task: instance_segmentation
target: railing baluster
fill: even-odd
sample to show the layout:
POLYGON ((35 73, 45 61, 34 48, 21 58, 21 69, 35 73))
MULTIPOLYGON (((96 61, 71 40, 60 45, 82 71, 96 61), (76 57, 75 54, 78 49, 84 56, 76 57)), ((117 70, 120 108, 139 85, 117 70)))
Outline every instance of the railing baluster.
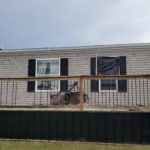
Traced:
POLYGON ((15 89, 15 104, 16 106, 17 96, 17 82, 16 80, 15 89))
POLYGON ((118 103, 119 108, 122 104, 122 101, 121 92, 118 92, 118 98, 119 96, 118 103))
POLYGON ((83 92, 84 88, 83 85, 84 87, 83 82, 82 76, 80 79, 80 110, 83 111, 83 100, 84 90, 83 92))
MULTIPOLYGON (((126 92, 123 92, 124 97, 124 101, 123 105, 125 106, 126 100, 126 92)), ((127 85, 124 84, 124 89, 125 89, 127 85)), ((128 91, 127 90, 127 92, 128 92, 128 91)))
POLYGON ((107 108, 107 94, 106 90, 104 90, 105 92, 105 105, 107 108))
POLYGON ((137 82, 135 77, 135 95, 136 105, 137 107, 137 82))
POLYGON ((127 80, 127 86, 128 90, 127 88, 128 93, 126 94, 128 94, 127 99, 128 99, 127 104, 128 108, 129 106, 130 98, 129 94, 130 90, 129 85, 129 80, 127 80))
POLYGON ((2 97, 3 93, 2 95, 3 89, 3 82, 1 80, 1 90, 0 94, 1 92, 0 97, 0 106, 2 103, 2 97))
POLYGON ((42 93, 43 88, 44 86, 40 89, 40 103, 39 104, 41 105, 42 93))
MULTIPOLYGON (((86 95, 86 81, 88 80, 83 80, 84 84, 84 90, 82 91, 84 91, 83 100, 84 105, 83 106, 83 110, 86 102, 85 99, 86 97, 84 95, 86 95)), ((78 89, 77 88, 77 90, 78 90, 78 89)))
POLYGON ((145 107, 145 93, 144 82, 144 78, 143 81, 143 101, 145 107))
MULTIPOLYGON (((35 106, 35 101, 36 95, 36 91, 34 91, 34 95, 33 102, 33 106, 35 106)), ((35 80, 35 82, 36 82, 36 81, 35 80)), ((35 88, 36 88, 36 87, 35 86, 35 88)))
POLYGON ((101 91, 102 101, 102 106, 104 106, 103 99, 103 91, 101 91))
POLYGON ((109 94, 109 107, 110 105, 110 92, 111 88, 110 84, 111 84, 109 79, 109 92, 108 90, 109 94))
POLYGON ((51 98, 51 94, 52 96, 51 91, 49 88, 49 93, 50 101, 50 105, 52 103, 51 98))
MULTIPOLYGON (((114 90, 112 93, 113 100, 113 104, 112 104, 114 108, 114 90)), ((117 88, 116 91, 117 93, 117 88)))
POLYGON ((118 91, 116 91, 116 95, 117 107, 118 105, 118 91))
POLYGON ((13 102, 14 92, 14 82, 13 80, 12 87, 12 103, 11 103, 13 106, 13 102))
POLYGON ((96 101, 96 96, 97 92, 93 94, 95 95, 93 96, 94 100, 94 105, 95 107, 97 102, 96 101))
POLYGON ((98 92, 98 107, 100 104, 100 97, 99 96, 100 92, 98 92))
MULTIPOLYGON (((92 105, 93 97, 92 96, 93 95, 93 91, 90 92, 90 102, 89 103, 90 105, 92 105)), ((90 86, 92 86, 90 85, 90 86)), ((90 81, 90 80, 89 80, 90 81)), ((91 84, 91 83, 90 84, 91 84)), ((91 89, 90 90, 91 90, 91 89)))
POLYGON ((147 103, 149 107, 149 91, 148 93, 149 89, 148 79, 146 80, 147 82, 147 103))
POLYGON ((48 91, 48 87, 47 90, 47 102, 46 102, 48 106, 48 98, 49 100, 48 96, 49 98, 48 91))
POLYGON ((9 84, 7 80, 6 91, 6 104, 7 106, 8 96, 8 84, 9 84))
POLYGON ((131 93, 132 99, 131 97, 132 101, 132 107, 134 105, 133 102, 134 101, 133 98, 133 83, 131 79, 131 93))
POLYGON ((141 80, 139 78, 139 94, 140 106, 141 104, 141 80))
MULTIPOLYGON (((87 91, 90 91, 90 87, 89 80, 85 80, 87 81, 87 88, 86 92, 87 96, 89 92, 87 91)), ((88 101, 86 102, 89 106, 90 97, 88 96, 88 101)))

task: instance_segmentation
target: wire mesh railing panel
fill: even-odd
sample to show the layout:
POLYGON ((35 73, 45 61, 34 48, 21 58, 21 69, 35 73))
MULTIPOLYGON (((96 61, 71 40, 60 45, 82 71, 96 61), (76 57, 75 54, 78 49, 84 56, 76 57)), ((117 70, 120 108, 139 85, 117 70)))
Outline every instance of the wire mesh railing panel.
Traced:
POLYGON ((64 77, 44 77, 22 78, 0 78, 0 107, 30 107, 41 108, 39 107, 56 109, 60 108, 72 110, 73 109, 82 110, 86 110, 90 108, 92 110, 98 109, 117 108, 133 108, 137 107, 148 108, 150 107, 150 76, 138 75, 140 76, 78 76, 70 77, 72 76, 64 77))
POLYGON ((80 101, 79 96, 80 92, 79 91, 79 80, 65 80, 63 83, 59 80, 55 80, 44 81, 46 80, 39 81, 33 80, 32 83, 33 85, 30 84, 30 91, 28 90, 30 81, 26 80, 7 80, 2 81, 1 79, 0 84, 0 106, 3 107, 48 107, 55 108, 59 107, 60 108, 62 107, 75 108, 79 109, 79 105, 80 101))
POLYGON ((119 87, 118 84, 119 80, 116 81, 116 89, 112 90, 111 84, 107 83, 107 90, 106 87, 103 91, 102 87, 103 89, 101 82, 98 80, 94 80, 99 82, 96 90, 94 92, 92 89, 91 84, 91 80, 84 80, 84 93, 88 95, 88 101, 85 103, 84 108, 109 108, 120 108, 125 107, 123 108, 142 107, 149 107, 150 99, 150 90, 149 92, 150 86, 150 79, 134 78, 136 79, 127 79, 126 82, 125 86, 124 91, 119 91, 119 87))

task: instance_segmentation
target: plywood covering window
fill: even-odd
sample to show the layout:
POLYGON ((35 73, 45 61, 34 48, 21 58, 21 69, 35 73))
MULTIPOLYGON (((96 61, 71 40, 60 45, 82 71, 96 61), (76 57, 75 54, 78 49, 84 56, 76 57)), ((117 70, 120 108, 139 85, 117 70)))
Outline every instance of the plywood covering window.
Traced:
MULTIPOLYGON (((42 77, 46 76, 44 77, 51 76, 60 76, 60 59, 58 58, 51 58, 47 59, 36 59, 36 76, 38 77, 42 76, 42 77)), ((45 91, 59 91, 60 89, 60 81, 37 81, 36 84, 36 91, 42 91, 40 90, 45 91)))

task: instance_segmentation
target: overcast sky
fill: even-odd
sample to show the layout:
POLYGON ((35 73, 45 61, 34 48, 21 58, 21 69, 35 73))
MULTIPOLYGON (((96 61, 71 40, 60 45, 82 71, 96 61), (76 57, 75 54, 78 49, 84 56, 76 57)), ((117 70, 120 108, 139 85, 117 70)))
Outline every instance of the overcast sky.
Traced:
POLYGON ((90 45, 116 44, 125 43, 133 43, 150 42, 150 0, 0 0, 0 45, 7 49, 16 48, 56 47, 90 45))

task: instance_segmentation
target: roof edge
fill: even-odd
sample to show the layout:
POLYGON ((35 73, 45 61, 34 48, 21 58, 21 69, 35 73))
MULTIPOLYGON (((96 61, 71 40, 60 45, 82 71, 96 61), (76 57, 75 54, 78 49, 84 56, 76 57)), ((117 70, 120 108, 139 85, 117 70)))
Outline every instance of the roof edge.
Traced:
POLYGON ((0 50, 0 53, 13 52, 27 52, 34 51, 49 50, 70 50, 85 49, 91 49, 106 48, 117 48, 132 47, 140 47, 138 48, 147 47, 145 46, 150 47, 150 43, 130 43, 128 44, 112 44, 100 45, 96 45, 80 46, 76 46, 60 47, 45 47, 41 48, 43 47, 39 48, 26 48, 10 49, 4 49, 0 50))

